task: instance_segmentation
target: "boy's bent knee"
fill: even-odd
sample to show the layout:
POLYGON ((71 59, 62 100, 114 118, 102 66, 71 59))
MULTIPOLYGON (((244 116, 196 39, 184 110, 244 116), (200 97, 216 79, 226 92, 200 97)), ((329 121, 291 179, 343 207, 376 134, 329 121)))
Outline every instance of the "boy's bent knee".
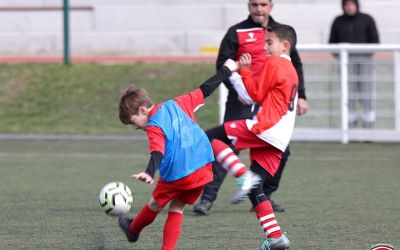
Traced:
POLYGON ((170 207, 168 211, 171 212, 180 213, 178 214, 183 214, 183 208, 181 209, 176 208, 172 208, 170 207))
POLYGON ((152 197, 148 203, 148 207, 155 212, 159 212, 164 208, 162 207, 155 201, 153 197, 152 197))
POLYGON ((186 205, 185 203, 177 199, 173 199, 175 200, 172 200, 169 206, 169 212, 174 212, 178 213, 183 214, 183 210, 185 205, 186 205))

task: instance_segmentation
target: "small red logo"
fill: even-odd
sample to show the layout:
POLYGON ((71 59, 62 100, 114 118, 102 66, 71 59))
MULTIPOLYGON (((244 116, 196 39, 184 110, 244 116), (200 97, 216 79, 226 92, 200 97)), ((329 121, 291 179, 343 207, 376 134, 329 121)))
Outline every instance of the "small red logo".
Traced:
POLYGON ((394 248, 394 247, 388 244, 378 244, 373 246, 372 245, 371 250, 393 250, 394 248))

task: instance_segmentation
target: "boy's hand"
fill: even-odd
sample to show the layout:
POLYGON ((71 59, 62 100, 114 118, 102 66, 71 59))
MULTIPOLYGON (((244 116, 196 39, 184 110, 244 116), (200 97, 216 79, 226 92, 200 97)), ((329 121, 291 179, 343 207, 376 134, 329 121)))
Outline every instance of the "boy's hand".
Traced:
POLYGON ((246 53, 242 54, 239 58, 238 65, 239 63, 239 68, 243 68, 247 67, 247 68, 251 66, 252 62, 252 59, 250 54, 249 53, 246 53))
POLYGON ((308 108, 308 104, 307 100, 302 98, 298 98, 297 109, 297 115, 301 116, 302 115, 303 115, 307 112, 308 108))
POLYGON ((145 172, 140 172, 142 173, 135 174, 131 176, 132 179, 139 180, 144 182, 148 184, 152 184, 154 181, 154 180, 150 175, 145 172))

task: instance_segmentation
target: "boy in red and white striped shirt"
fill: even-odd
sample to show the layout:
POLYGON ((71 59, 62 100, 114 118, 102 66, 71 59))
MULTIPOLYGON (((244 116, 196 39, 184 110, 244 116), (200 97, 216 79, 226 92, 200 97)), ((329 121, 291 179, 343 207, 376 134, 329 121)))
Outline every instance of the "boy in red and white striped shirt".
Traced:
POLYGON ((282 232, 274 214, 271 204, 263 192, 263 182, 270 182, 278 169, 282 155, 289 143, 293 132, 296 114, 298 82, 298 77, 289 57, 291 49, 295 47, 296 41, 296 34, 293 28, 287 25, 277 25, 268 28, 268 32, 266 36, 266 52, 269 54, 255 79, 249 68, 251 64, 251 54, 244 54, 240 56, 238 63, 242 81, 232 82, 234 87, 243 103, 258 103, 262 107, 255 118, 251 119, 231 121, 206 132, 212 144, 215 157, 227 170, 233 173, 242 167, 237 157, 235 158, 233 152, 227 144, 232 143, 237 150, 250 148, 251 173, 261 178, 261 182, 253 186, 251 182, 243 183, 241 190, 235 198, 238 202, 249 190, 248 194, 259 221, 267 238, 259 249, 277 250, 277 249, 289 249, 290 242, 282 232))

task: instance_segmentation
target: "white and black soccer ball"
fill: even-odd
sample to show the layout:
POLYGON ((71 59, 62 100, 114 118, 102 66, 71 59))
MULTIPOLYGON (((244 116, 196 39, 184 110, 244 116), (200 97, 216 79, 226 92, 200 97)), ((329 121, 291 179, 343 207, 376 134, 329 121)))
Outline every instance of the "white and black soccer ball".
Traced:
POLYGON ((121 182, 111 182, 104 186, 101 191, 99 197, 99 202, 101 206, 107 214, 112 215, 117 215, 123 213, 128 213, 131 208, 133 200, 133 195, 129 187, 125 184, 121 182))

